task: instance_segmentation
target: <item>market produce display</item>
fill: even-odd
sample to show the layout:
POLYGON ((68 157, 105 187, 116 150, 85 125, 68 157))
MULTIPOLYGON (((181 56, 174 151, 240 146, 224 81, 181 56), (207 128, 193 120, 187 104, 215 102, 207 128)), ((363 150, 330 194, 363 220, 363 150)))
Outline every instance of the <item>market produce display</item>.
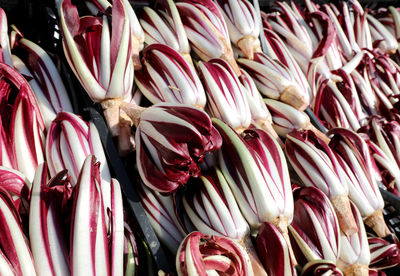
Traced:
POLYGON ((400 275, 400 232, 387 217, 388 208, 400 215, 400 210, 384 201, 383 192, 388 192, 400 203, 400 8, 391 6, 369 10, 356 0, 322 4, 307 0, 302 3, 277 1, 271 9, 260 12, 259 1, 229 0, 151 1, 140 7, 126 0, 60 0, 47 7, 55 13, 58 46, 51 54, 40 41, 33 41, 7 19, 5 11, 0 9, 0 275, 176 275, 181 276, 230 275, 245 276, 338 275, 400 275), (94 118, 87 113, 90 108, 101 113, 103 118, 94 118), (159 267, 160 257, 174 267, 159 267), (119 157, 111 158, 110 149, 118 148, 119 157), (104 117, 108 130, 98 128, 104 117), (132 211, 132 200, 141 213, 132 211), (121 178, 117 166, 127 175, 121 178), (159 238, 149 243, 151 234, 159 238), (126 189, 127 181, 135 196, 126 189))

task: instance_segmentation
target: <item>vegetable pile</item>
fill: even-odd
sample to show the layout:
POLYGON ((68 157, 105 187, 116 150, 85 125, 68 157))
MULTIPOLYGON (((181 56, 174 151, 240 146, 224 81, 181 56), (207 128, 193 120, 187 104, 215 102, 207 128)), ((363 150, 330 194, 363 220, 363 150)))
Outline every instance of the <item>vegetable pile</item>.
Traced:
POLYGON ((258 1, 238 0, 162 0, 140 9, 133 9, 128 0, 85 0, 80 5, 70 0, 56 1, 62 49, 57 56, 50 55, 40 46, 26 38, 16 26, 8 24, 5 12, 0 8, 0 219, 0 275, 137 275, 150 272, 138 272, 139 258, 136 229, 135 219, 147 219, 160 240, 175 261, 176 275, 277 275, 391 275, 400 269, 400 244, 393 229, 384 220, 385 203, 379 190, 386 190, 400 198, 400 8, 391 7, 365 11, 357 0, 319 5, 308 0, 302 6, 292 2, 278 2, 269 13, 259 11, 258 1), (71 100, 82 97, 65 86, 66 75, 60 74, 60 64, 68 67, 70 74, 102 111, 110 133, 128 172, 136 180, 133 184, 147 217, 133 219, 125 203, 119 182, 115 178, 95 124, 74 107, 71 100))

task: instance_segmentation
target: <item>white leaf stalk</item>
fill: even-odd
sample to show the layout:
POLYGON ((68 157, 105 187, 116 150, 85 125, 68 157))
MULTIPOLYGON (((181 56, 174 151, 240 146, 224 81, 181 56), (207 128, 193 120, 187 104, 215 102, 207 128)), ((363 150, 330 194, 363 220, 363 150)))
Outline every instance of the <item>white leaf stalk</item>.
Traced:
POLYGON ((232 238, 238 240, 244 239, 250 232, 249 226, 243 217, 232 193, 224 177, 218 168, 213 173, 199 178, 200 182, 194 186, 191 193, 185 193, 183 200, 183 205, 190 221, 196 229, 207 235, 220 235, 232 238))
POLYGON ((123 201, 122 194, 119 182, 115 179, 111 179, 111 227, 110 250, 111 258, 110 265, 111 275, 124 275, 124 242, 125 238, 124 215, 123 201))
POLYGON ((142 204, 152 227, 160 240, 165 244, 172 253, 176 253, 180 244, 183 240, 185 238, 186 232, 176 215, 175 208, 172 195, 165 196, 156 191, 148 189, 144 184, 140 184, 138 190, 142 204))

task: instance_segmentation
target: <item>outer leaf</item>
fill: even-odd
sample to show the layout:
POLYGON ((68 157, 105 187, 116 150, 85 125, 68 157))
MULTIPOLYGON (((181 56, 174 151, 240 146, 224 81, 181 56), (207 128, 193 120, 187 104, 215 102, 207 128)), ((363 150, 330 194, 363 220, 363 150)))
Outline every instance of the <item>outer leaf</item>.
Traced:
POLYGON ((0 62, 7 64, 12 67, 11 55, 9 39, 8 34, 8 26, 7 17, 3 9, 1 7, 0 10, 0 44, 1 48, 0 53, 0 62))
POLYGON ((71 265, 71 273, 74 275, 110 275, 110 264, 105 212, 101 188, 101 182, 99 168, 99 164, 95 162, 95 156, 89 155, 85 161, 78 179, 72 214, 72 222, 70 235, 71 265))
POLYGON ((36 274, 34 263, 29 247, 29 245, 22 229, 21 220, 10 196, 3 188, 0 188, 0 218, 2 227, 0 227, 0 243, 2 250, 1 267, 8 270, 5 266, 8 261, 16 275, 20 275, 24 276, 29 275, 35 276, 36 274))
POLYGON ((385 269, 399 265, 400 261, 400 250, 396 243, 391 243, 383 239, 374 237, 369 237, 368 240, 371 257, 370 267, 378 270, 385 269))
POLYGON ((267 28, 264 28, 264 34, 267 40, 267 44, 272 49, 267 52, 269 57, 279 60, 282 63, 287 66, 297 80, 297 83, 301 85, 301 86, 304 91, 308 91, 308 93, 311 97, 312 92, 309 84, 306 77, 303 72, 306 72, 307 72, 307 68, 304 69, 304 71, 301 68, 308 66, 307 64, 303 63, 298 63, 292 54, 289 50, 285 42, 273 31, 267 28))
POLYGON ((244 216, 253 229, 257 229, 265 221, 273 222, 285 233, 287 224, 291 222, 293 213, 293 202, 286 163, 282 152, 277 142, 268 134, 260 130, 251 130, 247 133, 244 141, 232 128, 214 118, 214 123, 223 138, 223 144, 219 154, 219 163, 222 171, 233 193, 244 216))
POLYGON ((330 131, 330 134, 334 134, 329 146, 336 151, 339 162, 343 162, 342 166, 345 170, 347 178, 348 176, 349 197, 358 208, 367 225, 374 229, 380 237, 384 237, 390 233, 383 219, 382 211, 384 204, 383 199, 378 187, 374 173, 373 163, 373 158, 370 154, 367 143, 361 137, 351 130, 337 128, 330 131))
POLYGON ((380 23, 378 19, 377 19, 373 16, 369 14, 368 13, 367 18, 370 29, 374 47, 382 49, 385 53, 391 54, 395 53, 398 48, 398 42, 394 36, 389 32, 385 26, 380 23))
POLYGON ((247 58, 252 59, 254 51, 260 51, 260 42, 258 39, 260 31, 260 28, 256 11, 250 2, 246 0, 220 0, 216 1, 225 20, 229 33, 230 38, 233 44, 240 48, 247 58))
MULTIPOLYGON (((17 168, 15 157, 12 154, 9 138, 4 127, 3 126, 2 120, 0 120, 0 165, 9 168, 17 168)), ((3 118, 6 116, 0 116, 3 118)))
POLYGON ((35 169, 44 159, 43 153, 44 147, 44 143, 45 127, 43 118, 33 93, 27 81, 14 69, 6 64, 0 63, 0 75, 16 88, 19 92, 13 105, 11 117, 7 134, 10 138, 10 145, 12 152, 11 158, 15 157, 17 169, 27 176, 28 180, 33 180, 35 169))
POLYGON ((335 263, 330 261, 322 260, 316 260, 318 261, 313 261, 306 264, 303 268, 301 275, 304 276, 319 276, 326 275, 339 276, 343 276, 343 275, 342 271, 338 268, 337 268, 335 263))
POLYGON ((0 186, 8 192, 12 196, 14 203, 15 207, 23 214, 28 208, 28 200, 31 187, 31 183, 23 174, 18 171, 4 167, 0 166, 0 186))
POLYGON ((95 126, 92 122, 87 123, 78 116, 72 113, 60 112, 50 126, 46 141, 46 156, 48 163, 50 175, 54 177, 60 171, 67 169, 71 178, 71 184, 75 187, 80 172, 86 157, 91 154, 95 155, 97 159, 101 164, 100 172, 102 180, 102 186, 103 198, 105 206, 109 209, 111 196, 110 187, 111 177, 99 135, 95 126))
POLYGON ((291 261, 289 247, 279 229, 271 223, 265 221, 260 228, 257 238, 257 246, 260 257, 266 268, 268 275, 285 276, 296 275, 295 269, 291 261))
POLYGON ((299 263, 304 266, 310 261, 323 260, 331 261, 335 265, 339 257, 340 243, 340 230, 334 208, 327 197, 319 189, 312 187, 307 187, 298 189, 294 191, 295 203, 294 219, 289 229, 295 255, 299 263))
POLYGON ((290 162, 297 174, 301 179, 305 186, 313 186, 318 188, 329 197, 334 207, 339 220, 340 227, 345 233, 350 234, 354 233, 356 229, 355 221, 351 214, 348 196, 348 188, 343 170, 335 155, 325 142, 319 138, 311 131, 294 131, 287 135, 285 146, 286 153, 290 162))
POLYGON ((272 119, 271 115, 264 101, 253 80, 247 72, 241 69, 242 74, 239 78, 240 82, 244 86, 246 94, 247 101, 249 105, 250 110, 253 123, 259 126, 274 135, 273 130, 271 127, 272 119))
POLYGON ((124 234, 125 230, 124 225, 124 217, 123 202, 121 190, 119 182, 115 179, 112 179, 111 182, 111 242, 111 259, 111 275, 123 275, 124 271, 124 234))
POLYGON ((206 98, 204 90, 199 78, 194 69, 177 51, 165 45, 159 44, 152 44, 143 50, 143 60, 144 65, 142 70, 137 73, 135 80, 138 87, 145 96, 153 103, 165 102, 186 104, 204 108, 206 102, 206 98))
POLYGON ((200 170, 199 166, 207 152, 212 152, 220 148, 221 144, 221 139, 219 133, 212 125, 211 120, 206 113, 197 108, 186 105, 177 105, 164 103, 154 105, 142 112, 140 121, 136 131, 136 138, 137 152, 136 157, 138 168, 142 181, 151 188, 161 192, 171 192, 175 190, 180 186, 185 184, 191 176, 199 176, 200 170))
POLYGON ((224 18, 212 0, 191 0, 189 1, 181 2, 176 5, 180 14, 188 38, 195 53, 204 61, 208 61, 214 58, 221 58, 226 60, 230 64, 237 75, 241 75, 239 69, 233 56, 233 52, 230 43, 229 33, 224 18))
POLYGON ((368 275, 368 266, 370 262, 370 253, 368 245, 368 242, 362 218, 356 206, 351 203, 351 208, 352 212, 357 224, 357 232, 351 235, 346 236, 344 233, 341 233, 340 241, 341 245, 340 252, 340 257, 338 263, 339 268, 343 270, 344 274, 350 273, 354 273, 357 275, 368 275))
POLYGON ((400 189, 400 169, 395 161, 386 154, 379 146, 372 142, 369 136, 363 133, 359 133, 361 135, 368 145, 376 163, 378 165, 375 171, 375 177, 378 181, 382 181, 387 188, 389 190, 398 195, 400 195, 399 191, 400 189))
POLYGON ((314 186, 320 189, 330 198, 341 195, 348 195, 348 188, 343 179, 342 181, 342 175, 341 168, 332 150, 329 149, 328 145, 315 136, 315 134, 311 131, 305 130, 307 131, 294 131, 287 135, 286 145, 285 149, 289 160, 296 172, 300 177, 306 186, 314 186))
POLYGON ((254 80, 259 91, 266 96, 273 99, 278 99, 291 105, 300 110, 304 110, 309 105, 310 97, 307 91, 302 90, 296 83, 297 82, 296 78, 290 70, 283 64, 274 60, 262 53, 255 53, 254 60, 238 59, 239 64, 247 71, 254 80))
POLYGON ((193 185, 189 191, 185 192, 183 203, 187 216, 196 229, 207 235, 219 235, 238 240, 244 239, 249 233, 249 227, 246 221, 240 212, 239 208, 231 191, 224 177, 219 169, 214 169, 209 174, 201 176, 198 182, 193 185))
POLYGON ((311 124, 309 117, 305 113, 298 110, 289 105, 276 100, 268 99, 264 99, 264 102, 271 114, 273 122, 273 128, 279 135, 284 137, 292 131, 295 130, 306 129, 311 124))
POLYGON ((131 229, 127 223, 125 223, 125 227, 124 252, 124 262, 125 274, 123 274, 127 276, 130 275, 136 275, 135 270, 136 272, 136 268, 139 264, 137 257, 138 259, 138 254, 137 250, 135 237, 131 229))
POLYGON ((232 240, 224 237, 216 236, 206 236, 199 232, 193 232, 187 236, 180 246, 176 258, 176 268, 179 276, 210 275, 218 275, 221 273, 231 275, 254 275, 250 263, 249 257, 241 246, 232 240))
POLYGON ((174 210, 174 203, 171 195, 165 196, 156 191, 148 189, 147 187, 142 184, 138 186, 138 190, 141 200, 141 202, 149 219, 151 224, 157 235, 163 243, 167 245, 171 252, 175 253, 178 249, 179 245, 185 237, 186 233, 179 221, 177 215, 174 210))
POLYGON ((208 112, 214 117, 221 119, 240 133, 250 125, 251 119, 250 107, 247 100, 247 91, 241 84, 234 72, 232 68, 228 63, 221 59, 213 59, 208 62, 199 62, 199 70, 206 90, 208 102, 207 107, 208 112))
POLYGON ((63 188, 65 180, 65 172, 62 172, 49 182, 48 181, 46 164, 43 163, 38 166, 33 183, 30 199, 29 228, 29 233, 33 257, 35 261, 36 268, 39 275, 70 275, 67 249, 62 230, 62 222, 60 218, 60 207, 61 203, 51 192, 50 188, 63 188))
POLYGON ((331 80, 326 80, 320 85, 315 99, 314 110, 315 114, 323 121, 329 129, 336 127, 350 128, 356 131, 360 128, 361 123, 365 119, 365 115, 360 112, 361 108, 359 99, 352 80, 346 73, 342 74, 347 78, 343 78, 341 83, 335 83, 331 80))
POLYGON ((27 67, 25 65, 18 57, 13 56, 13 63, 14 65, 20 73, 32 78, 29 82, 37 100, 47 126, 49 126, 51 122, 55 117, 57 113, 63 111, 72 112, 72 106, 66 89, 55 65, 47 53, 38 45, 24 38, 23 38, 18 41, 18 45, 28 53, 27 59, 25 59, 27 67))

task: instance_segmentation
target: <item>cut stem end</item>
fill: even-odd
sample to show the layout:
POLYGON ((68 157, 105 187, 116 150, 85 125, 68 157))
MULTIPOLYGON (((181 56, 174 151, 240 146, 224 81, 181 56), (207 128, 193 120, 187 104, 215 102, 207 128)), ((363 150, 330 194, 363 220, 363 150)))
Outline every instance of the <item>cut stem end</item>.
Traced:
POLYGON ((330 199, 335 211, 338 218, 338 220, 340 228, 344 234, 348 236, 358 232, 358 228, 351 210, 350 202, 348 196, 346 195, 340 195, 330 199))
POLYGON ((112 136, 115 137, 119 135, 119 115, 120 107, 122 100, 119 98, 113 98, 111 99, 106 99, 101 102, 101 104, 105 118, 107 124, 112 136))
POLYGON ((254 58, 254 54, 256 46, 255 44, 256 38, 250 35, 244 37, 237 42, 237 45, 244 54, 247 59, 253 60, 254 58))
POLYGON ((383 215, 382 210, 377 210, 365 219, 364 222, 366 225, 373 229, 378 236, 382 238, 387 236, 391 234, 391 233, 386 224, 383 215))
POLYGON ((284 89, 280 96, 280 100, 283 102, 288 104, 300 111, 303 111, 308 107, 309 103, 306 99, 304 95, 301 94, 295 86, 291 85, 284 89))
POLYGON ((345 269, 343 271, 344 276, 368 276, 369 274, 369 270, 367 265, 361 264, 353 264, 351 265, 345 269))

